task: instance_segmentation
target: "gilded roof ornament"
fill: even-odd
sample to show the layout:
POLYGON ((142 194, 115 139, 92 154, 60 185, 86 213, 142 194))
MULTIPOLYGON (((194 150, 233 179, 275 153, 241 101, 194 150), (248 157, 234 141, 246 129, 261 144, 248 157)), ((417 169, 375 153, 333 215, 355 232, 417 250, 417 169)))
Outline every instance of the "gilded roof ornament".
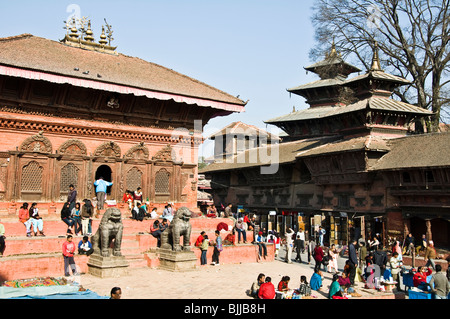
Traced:
POLYGON ((379 60, 378 44, 376 40, 374 43, 373 54, 373 56, 372 63, 370 71, 383 71, 381 67, 380 58, 379 60))
POLYGON ((107 24, 107 33, 105 30, 105 26, 102 26, 102 31, 99 42, 95 42, 94 33, 91 26, 91 20, 88 20, 85 16, 81 19, 77 19, 74 17, 69 21, 64 21, 65 25, 64 29, 68 30, 64 38, 61 42, 66 45, 73 47, 105 53, 116 55, 119 54, 115 51, 117 47, 111 47, 111 41, 113 40, 112 33, 113 33, 111 25, 107 24), (78 24, 80 27, 76 28, 78 24))
POLYGON ((105 29, 103 25, 102 27, 102 33, 101 33, 99 42, 101 45, 105 45, 109 42, 106 39, 107 37, 105 33, 105 29))
POLYGON ((66 22, 67 21, 64 21, 66 26, 65 28, 67 29, 67 34, 70 38, 75 39, 77 39, 79 35, 78 34, 78 30, 76 26, 76 22, 77 24, 75 17, 73 17, 70 21, 66 22))
POLYGON ((86 30, 86 34, 84 38, 84 40, 88 41, 89 42, 94 42, 93 32, 91 28, 91 22, 89 19, 88 24, 88 29, 86 30))

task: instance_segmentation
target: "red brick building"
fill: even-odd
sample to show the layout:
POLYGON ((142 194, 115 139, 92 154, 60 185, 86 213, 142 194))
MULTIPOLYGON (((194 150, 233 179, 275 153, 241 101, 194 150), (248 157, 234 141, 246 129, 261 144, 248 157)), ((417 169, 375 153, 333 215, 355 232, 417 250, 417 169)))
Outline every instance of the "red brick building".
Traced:
POLYGON ((3 214, 16 211, 19 202, 39 202, 41 206, 53 207, 66 200, 69 185, 74 184, 78 192, 78 200, 95 197, 94 182, 100 175, 114 183, 109 192, 108 199, 120 201, 125 191, 142 187, 144 197, 157 207, 169 202, 195 209, 197 204, 197 179, 198 147, 202 142, 202 129, 211 118, 243 111, 246 104, 239 99, 201 82, 159 65, 119 53, 106 43, 104 34, 100 43, 95 43, 91 37, 78 35, 75 29, 59 42, 27 34, 0 39, 0 198, 3 214))

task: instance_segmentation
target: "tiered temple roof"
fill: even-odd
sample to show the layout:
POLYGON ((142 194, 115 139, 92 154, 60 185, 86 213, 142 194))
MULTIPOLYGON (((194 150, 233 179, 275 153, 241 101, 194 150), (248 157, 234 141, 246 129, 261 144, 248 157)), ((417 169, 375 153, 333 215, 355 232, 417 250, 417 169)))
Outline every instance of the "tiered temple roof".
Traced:
POLYGON ((399 86, 409 84, 407 80, 384 72, 381 68, 378 53, 378 48, 375 43, 372 67, 364 74, 346 80, 349 74, 359 70, 344 62, 333 47, 326 59, 307 68, 307 69, 319 74, 320 80, 288 90, 290 92, 305 97, 310 108, 297 111, 266 121, 266 124, 271 124, 277 126, 283 130, 293 139, 301 139, 314 136, 337 135, 355 137, 374 133, 379 134, 383 132, 393 137, 403 136, 408 132, 409 126, 414 120, 432 115, 431 111, 392 99, 393 91, 399 86), (327 73, 320 70, 325 68, 336 71, 327 73))

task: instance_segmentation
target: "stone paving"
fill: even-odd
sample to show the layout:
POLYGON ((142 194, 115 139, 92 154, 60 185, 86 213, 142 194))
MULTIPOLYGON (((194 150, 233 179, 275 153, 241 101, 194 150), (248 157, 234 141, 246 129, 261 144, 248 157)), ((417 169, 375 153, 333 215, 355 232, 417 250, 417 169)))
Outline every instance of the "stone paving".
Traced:
MULTIPOLYGON (((313 274, 314 262, 309 265, 305 262, 307 258, 306 254, 302 255, 303 263, 295 262, 289 264, 283 261, 284 251, 274 261, 270 262, 235 264, 231 264, 199 266, 197 270, 189 272, 173 272, 150 268, 130 269, 129 275, 118 278, 100 278, 87 274, 81 275, 80 283, 84 288, 89 289, 103 296, 108 296, 112 287, 117 286, 122 287, 122 299, 237 299, 252 299, 247 293, 260 272, 270 277, 276 287, 282 276, 290 276, 289 288, 298 288, 300 283, 300 276, 305 275, 309 280, 313 274)), ((364 299, 385 298, 389 296, 393 300, 393 295, 385 292, 365 291, 362 283, 356 283, 355 290, 363 296, 354 299, 364 299)), ((318 299, 327 299, 328 288, 331 283, 332 274, 323 271, 324 278, 322 291, 313 291, 313 295, 318 299)), ((346 259, 340 257, 337 264, 341 272, 346 259)))

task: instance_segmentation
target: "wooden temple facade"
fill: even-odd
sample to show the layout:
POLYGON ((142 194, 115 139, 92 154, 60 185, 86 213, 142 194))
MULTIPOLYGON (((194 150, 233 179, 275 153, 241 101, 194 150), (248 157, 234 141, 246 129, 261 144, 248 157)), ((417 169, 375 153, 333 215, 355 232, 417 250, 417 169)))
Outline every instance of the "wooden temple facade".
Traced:
MULTIPOLYGON (((349 240, 379 234, 386 246, 396 240, 401 240, 411 231, 417 240, 424 234, 435 241, 436 246, 450 247, 450 133, 414 134, 413 129, 414 122, 432 115, 430 111, 392 99, 393 90, 409 82, 381 70, 376 46, 371 68, 363 74, 349 78, 349 74, 361 71, 344 61, 333 47, 324 60, 305 69, 319 75, 319 80, 287 90, 304 98, 310 107, 266 121, 287 133, 280 144, 267 146, 267 153, 277 155, 272 157, 262 156, 256 161, 237 161, 224 163, 215 162, 200 172, 210 178, 216 205, 231 203, 245 207, 249 211, 257 214, 262 227, 283 233, 287 227, 308 229, 312 234, 320 224, 327 230, 326 243, 348 244, 349 240), (275 157, 280 168, 273 174, 261 174, 261 167, 271 165, 275 157)), ((254 158, 261 154, 260 147, 241 153, 241 158, 254 158)))
POLYGON ((169 202, 195 210, 197 205, 197 178, 198 148, 202 141, 202 129, 211 118, 244 111, 244 102, 224 92, 162 66, 118 53, 106 43, 104 33, 99 44, 95 43, 91 34, 80 34, 73 28, 62 41, 58 42, 26 34, 0 39, 0 198, 2 209, 14 211, 21 202, 39 202, 54 206, 66 200, 69 184, 75 185, 79 200, 95 197, 94 181, 101 176, 114 184, 108 190, 107 198, 120 202, 125 191, 142 187, 144 199, 159 207, 169 202))

